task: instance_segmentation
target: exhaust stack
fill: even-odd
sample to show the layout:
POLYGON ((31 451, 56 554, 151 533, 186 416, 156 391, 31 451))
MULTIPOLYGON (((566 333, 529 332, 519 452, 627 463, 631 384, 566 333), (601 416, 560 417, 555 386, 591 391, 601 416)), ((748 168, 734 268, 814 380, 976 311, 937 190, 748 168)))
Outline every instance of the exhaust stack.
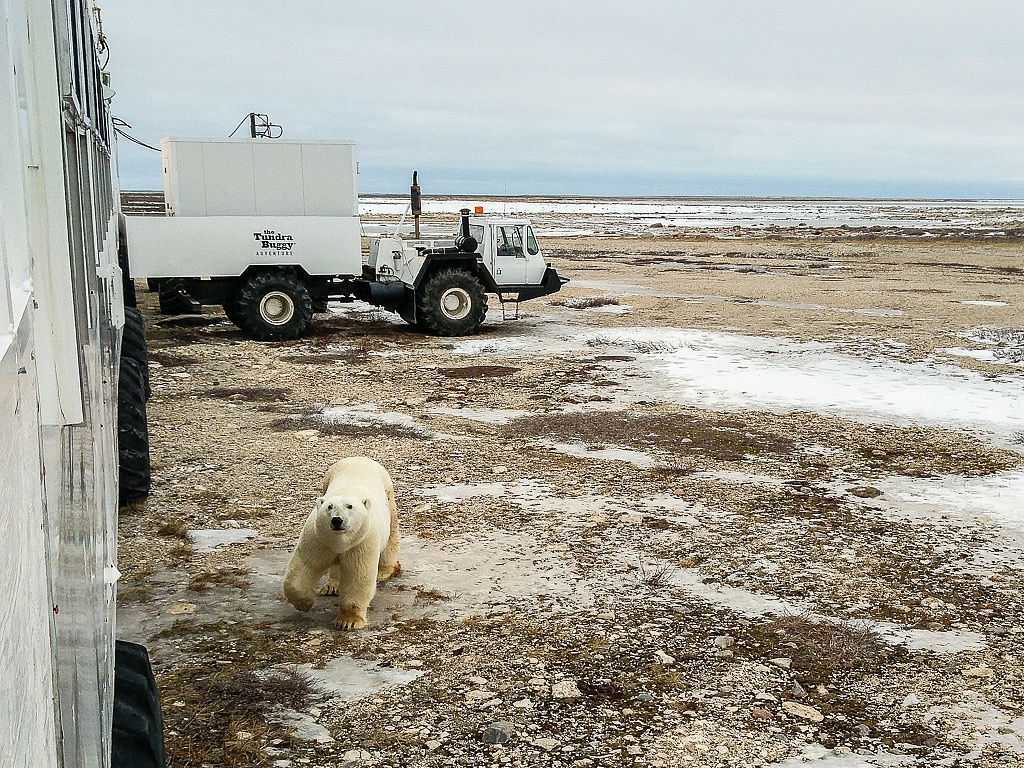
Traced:
POLYGON ((460 210, 461 219, 460 226, 460 233, 455 239, 455 245, 461 252, 471 253, 477 250, 478 244, 476 240, 470 233, 470 226, 469 221, 470 211, 467 207, 460 210))
POLYGON ((410 190, 411 212, 414 218, 414 238, 420 239, 420 217, 422 212, 421 195, 421 190, 417 180, 418 171, 413 170, 412 183, 410 190))

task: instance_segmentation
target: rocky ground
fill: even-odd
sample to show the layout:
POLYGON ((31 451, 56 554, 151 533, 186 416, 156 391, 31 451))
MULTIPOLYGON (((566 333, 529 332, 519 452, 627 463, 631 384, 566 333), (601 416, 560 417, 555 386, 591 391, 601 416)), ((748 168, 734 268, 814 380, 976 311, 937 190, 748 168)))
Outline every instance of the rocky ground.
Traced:
POLYGON ((644 238, 564 238, 543 243, 557 269, 573 281, 560 294, 523 305, 516 320, 494 302, 482 332, 466 341, 425 337, 385 313, 361 305, 333 307, 301 341, 273 344, 250 342, 216 310, 189 321, 161 322, 153 295, 139 291, 151 347, 153 494, 119 518, 119 635, 150 646, 163 699, 171 766, 710 766, 1017 765, 1024 761, 1024 677, 1018 650, 1024 636, 1023 539, 983 516, 905 515, 886 501, 894 484, 999 478, 1024 466, 1024 438, 995 439, 981 431, 768 407, 751 391, 748 408, 711 411, 664 395, 647 362, 667 350, 656 332, 638 341, 631 329, 683 329, 809 342, 845 355, 882 357, 897 365, 953 365, 1003 383, 1024 381, 1019 355, 1024 299, 1019 244, 849 238, 685 239, 652 232, 644 238), (392 470, 402 515, 404 574, 380 586, 365 631, 334 632, 330 598, 300 615, 279 594, 284 565, 328 463, 348 454, 371 455, 392 470))

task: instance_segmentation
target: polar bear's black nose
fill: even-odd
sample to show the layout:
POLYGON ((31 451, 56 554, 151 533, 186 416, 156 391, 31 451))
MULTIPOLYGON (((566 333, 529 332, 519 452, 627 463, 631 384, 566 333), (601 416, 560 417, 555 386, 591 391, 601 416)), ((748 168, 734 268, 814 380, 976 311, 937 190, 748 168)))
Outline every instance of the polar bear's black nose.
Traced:
POLYGON ((333 530, 338 531, 344 531, 347 527, 344 521, 341 517, 331 517, 331 526, 333 530))

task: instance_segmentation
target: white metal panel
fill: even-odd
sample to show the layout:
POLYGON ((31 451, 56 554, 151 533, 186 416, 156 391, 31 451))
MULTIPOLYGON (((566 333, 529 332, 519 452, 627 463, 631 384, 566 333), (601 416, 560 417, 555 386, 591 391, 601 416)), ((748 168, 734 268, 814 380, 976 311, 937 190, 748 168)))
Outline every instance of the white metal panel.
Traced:
POLYGON ((311 143, 302 145, 302 172, 305 197, 305 214, 309 216, 358 216, 358 205, 356 185, 356 172, 353 146, 339 143, 311 143))
POLYGON ((297 216, 305 214, 304 193, 302 169, 302 145, 290 143, 265 142, 254 148, 254 168, 255 208, 253 213, 258 215, 297 216))
POLYGON ((251 265, 299 265, 311 275, 360 275, 362 270, 360 223, 357 217, 163 217, 127 216, 127 222, 132 275, 137 278, 192 277, 233 277, 241 274, 251 265))
POLYGON ((0 360, 0 469, 0 517, 4 522, 4 535, 0 537, 0 589, 5 597, 0 610, 0 680, 4 681, 0 696, 0 766, 57 767, 50 612, 44 513, 39 483, 43 473, 39 455, 37 395, 29 346, 31 335, 31 315, 26 313, 13 336, 13 342, 0 360))
POLYGON ((256 215, 255 190, 255 171, 253 153, 253 142, 241 143, 218 143, 204 144, 202 148, 205 178, 206 216, 256 215))
POLYGON ((259 215, 356 216, 358 211, 354 142, 341 140, 299 141, 252 139, 212 139, 169 137, 161 142, 165 176, 165 194, 169 213, 176 216, 246 216, 259 215))

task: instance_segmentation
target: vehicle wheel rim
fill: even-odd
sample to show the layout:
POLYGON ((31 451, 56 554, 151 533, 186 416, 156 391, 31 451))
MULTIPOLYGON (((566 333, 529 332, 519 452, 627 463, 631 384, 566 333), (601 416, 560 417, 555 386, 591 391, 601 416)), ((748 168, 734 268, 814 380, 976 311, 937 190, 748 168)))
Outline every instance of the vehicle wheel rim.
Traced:
POLYGON ((465 289, 459 288, 450 288, 443 293, 440 303, 441 310, 446 317, 452 320, 461 320, 468 316, 472 307, 472 300, 470 295, 465 289))
POLYGON ((285 325, 291 320, 295 313, 295 304, 289 295, 280 291, 275 291, 267 294, 260 300, 260 315, 268 323, 275 326, 285 325))

